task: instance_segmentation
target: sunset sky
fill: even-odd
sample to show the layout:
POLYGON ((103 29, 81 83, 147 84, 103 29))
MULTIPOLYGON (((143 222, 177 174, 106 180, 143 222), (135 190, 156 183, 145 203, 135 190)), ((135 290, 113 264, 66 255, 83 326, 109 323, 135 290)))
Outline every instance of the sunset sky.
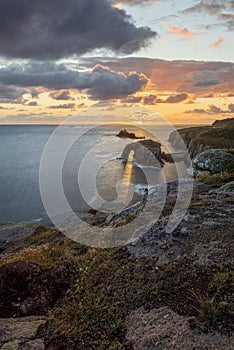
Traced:
POLYGON ((70 116, 80 114, 82 122, 101 121, 104 114, 115 120, 119 118, 128 122, 133 116, 141 122, 148 121, 140 112, 142 106, 162 115, 175 124, 199 124, 210 123, 215 120, 234 116, 234 34, 234 0, 162 0, 42 0, 38 1, 26 0, 0 0, 0 123, 58 123, 70 116))

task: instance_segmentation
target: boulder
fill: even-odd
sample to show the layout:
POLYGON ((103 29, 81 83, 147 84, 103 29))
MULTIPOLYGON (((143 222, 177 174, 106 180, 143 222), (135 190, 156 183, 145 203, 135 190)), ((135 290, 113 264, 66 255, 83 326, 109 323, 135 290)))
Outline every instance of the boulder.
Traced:
POLYGON ((179 350, 198 349, 196 350, 216 349, 229 350, 234 348, 234 337, 232 336, 221 335, 220 333, 202 333, 197 327, 195 318, 180 316, 168 307, 161 307, 161 308, 148 311, 141 308, 134 311, 126 318, 126 326, 127 332, 126 336, 127 340, 131 342, 134 350, 179 350))
POLYGON ((202 170, 211 172, 213 174, 217 173, 234 168, 234 155, 230 152, 228 150, 220 149, 212 149, 202 153, 193 159, 192 162, 193 167, 198 170, 202 170))

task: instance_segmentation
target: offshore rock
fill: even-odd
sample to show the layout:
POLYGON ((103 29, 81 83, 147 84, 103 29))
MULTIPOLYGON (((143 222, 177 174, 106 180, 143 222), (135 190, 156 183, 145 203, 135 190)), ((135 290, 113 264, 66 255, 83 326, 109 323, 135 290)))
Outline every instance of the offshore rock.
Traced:
POLYGON ((129 157, 131 152, 135 153, 133 155, 134 161, 138 164, 142 166, 146 166, 161 167, 165 164, 162 158, 161 145, 159 142, 156 142, 152 140, 143 140, 145 141, 140 141, 131 143, 125 146, 125 147, 122 153, 121 158, 128 160, 129 157))
POLYGON ((143 137, 136 136, 136 134, 135 133, 131 133, 129 132, 125 129, 123 130, 122 130, 115 136, 122 138, 138 139, 145 139, 144 135, 143 137))

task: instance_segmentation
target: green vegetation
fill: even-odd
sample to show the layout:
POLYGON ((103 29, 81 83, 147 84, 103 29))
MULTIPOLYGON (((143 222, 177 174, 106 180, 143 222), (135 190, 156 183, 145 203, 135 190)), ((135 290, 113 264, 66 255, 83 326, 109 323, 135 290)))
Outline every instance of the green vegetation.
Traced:
POLYGON ((229 182, 234 181, 234 172, 225 171, 220 173, 199 177, 199 180, 212 187, 219 187, 229 182))
POLYGON ((157 270, 150 268, 145 268, 143 262, 137 263, 130 258, 128 253, 124 249, 104 250, 91 249, 86 256, 80 267, 82 274, 68 294, 64 301, 63 305, 53 311, 53 317, 51 323, 53 343, 50 343, 51 349, 77 349, 77 343, 80 349, 132 349, 125 339, 125 319, 130 310, 144 305, 149 307, 153 306, 157 293, 157 286, 156 282, 157 270))
POLYGON ((221 148, 226 149, 233 148, 234 146, 234 137, 233 139, 234 131, 234 126, 222 126, 224 127, 211 128, 205 131, 198 135, 196 139, 193 141, 196 143, 200 143, 204 145, 209 145, 214 147, 215 148, 221 148))
POLYGON ((168 306, 181 315, 197 316, 203 327, 214 327, 221 322, 228 325, 233 315, 233 304, 229 297, 233 279, 230 262, 220 266, 208 266, 194 265, 192 259, 187 257, 178 261, 170 263, 161 268, 157 267, 157 259, 138 259, 130 255, 127 248, 103 249, 85 248, 61 236, 59 232, 55 236, 55 229, 37 233, 29 238, 35 244, 17 251, 13 253, 7 254, 1 259, 0 272, 4 282, 13 276, 15 285, 4 284, 6 289, 1 296, 0 306, 7 317, 16 313, 16 308, 11 306, 17 290, 23 301, 26 297, 34 299, 34 314, 41 314, 49 312, 49 320, 44 333, 47 348, 51 350, 96 349, 96 350, 117 349, 130 350, 133 346, 125 339, 126 329, 125 320, 131 311, 143 307, 147 310, 164 306, 168 306), (41 295, 46 295, 47 304, 40 305, 41 295), (39 236, 44 244, 39 244, 39 236))
POLYGON ((214 327, 218 324, 223 317, 228 316, 229 318, 229 322, 233 322, 231 320, 234 315, 234 305, 231 297, 234 280, 234 275, 233 270, 231 265, 227 264, 220 267, 220 268, 210 279, 207 288, 206 293, 200 294, 192 293, 192 297, 193 303, 195 300, 195 307, 199 320, 204 323, 204 326, 209 327, 214 327))

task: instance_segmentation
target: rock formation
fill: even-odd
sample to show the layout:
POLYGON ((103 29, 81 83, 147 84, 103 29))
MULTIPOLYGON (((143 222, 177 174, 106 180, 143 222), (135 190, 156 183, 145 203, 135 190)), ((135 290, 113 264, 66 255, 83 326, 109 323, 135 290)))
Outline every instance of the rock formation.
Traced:
POLYGON ((134 152, 133 157, 135 162, 143 166, 148 166, 161 167, 165 164, 162 158, 161 148, 161 144, 152 140, 143 140, 145 141, 134 142, 127 145, 125 147, 122 153, 121 158, 128 160, 129 156, 132 151, 134 152))
POLYGON ((136 136, 136 134, 135 133, 131 133, 129 132, 125 129, 123 130, 122 130, 115 136, 122 138, 138 139, 145 139, 144 135, 143 137, 136 136))

